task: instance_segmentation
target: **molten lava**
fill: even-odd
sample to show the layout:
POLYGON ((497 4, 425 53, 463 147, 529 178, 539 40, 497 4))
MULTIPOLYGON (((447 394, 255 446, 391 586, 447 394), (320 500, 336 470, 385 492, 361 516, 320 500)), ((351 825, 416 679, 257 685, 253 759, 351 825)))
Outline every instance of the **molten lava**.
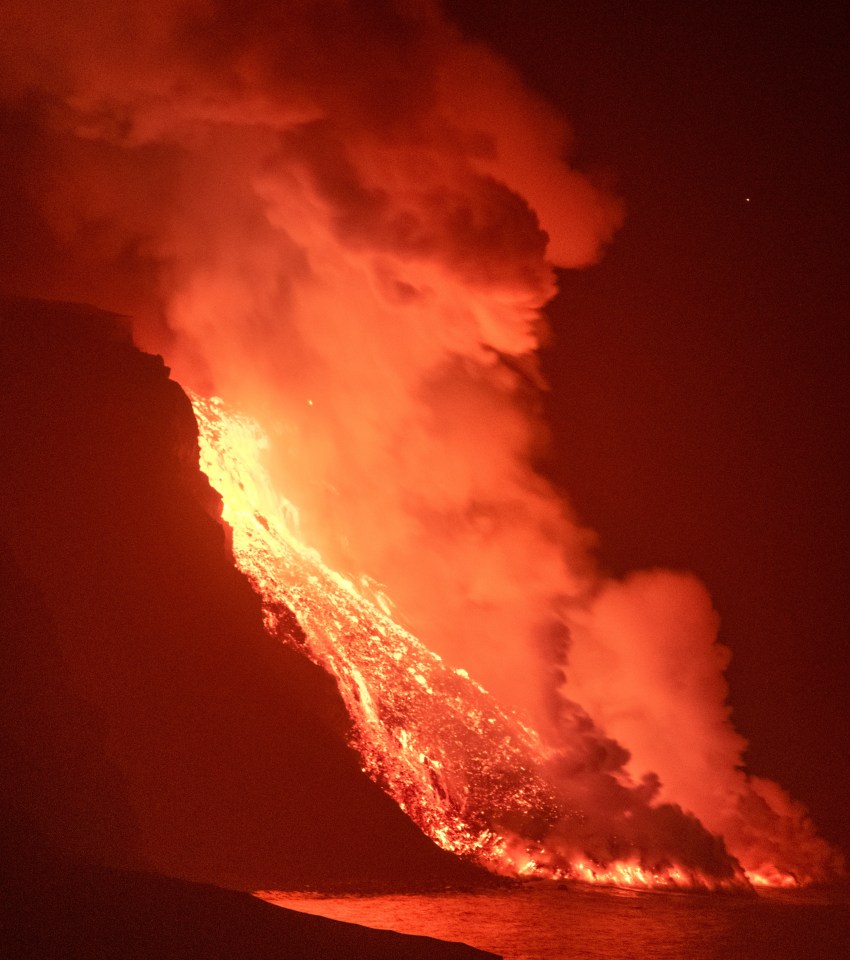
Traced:
MULTIPOLYGON (((201 466, 223 499, 223 519, 232 529, 235 560, 262 598, 267 630, 282 641, 296 646, 335 677, 352 722, 352 741, 362 758, 365 770, 427 835, 446 850, 476 860, 495 873, 522 878, 573 879, 593 883, 640 887, 739 886, 747 883, 742 872, 721 879, 672 863, 654 868, 642 864, 639 855, 602 862, 548 842, 553 826, 571 824, 579 831, 585 814, 564 796, 547 772, 550 750, 525 720, 506 710, 462 668, 452 668, 393 620, 389 601, 366 576, 355 582, 326 567, 318 553, 300 541, 298 510, 274 489, 262 460, 270 442, 256 421, 228 410, 220 399, 191 395, 200 433, 201 466), (301 629, 297 637, 289 625, 293 613, 301 629)), ((748 877, 753 884, 793 886, 794 878, 774 870, 748 877)))
POLYGON ((334 675, 352 719, 354 740, 367 771, 429 836, 452 853, 473 855, 497 871, 506 863, 505 838, 497 831, 500 819, 542 817, 552 822, 564 813, 537 771, 540 743, 533 730, 500 710, 494 700, 462 670, 453 670, 389 617, 379 604, 363 595, 372 588, 366 580, 360 588, 325 566, 317 553, 298 541, 298 511, 272 489, 259 458, 267 442, 256 422, 227 412, 220 401, 194 397, 193 402, 200 429, 201 466, 223 498, 223 519, 232 526, 235 560, 263 598, 267 629, 285 642, 294 642, 280 614, 285 608, 295 614, 307 643, 304 653, 334 675))

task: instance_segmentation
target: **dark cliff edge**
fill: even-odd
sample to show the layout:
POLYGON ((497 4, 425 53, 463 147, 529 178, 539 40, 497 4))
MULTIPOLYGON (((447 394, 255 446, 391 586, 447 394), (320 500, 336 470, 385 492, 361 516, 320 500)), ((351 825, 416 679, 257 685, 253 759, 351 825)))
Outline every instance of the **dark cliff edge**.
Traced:
MULTIPOLYGON (((135 907, 158 916, 171 891, 217 924, 219 891, 178 883, 182 880, 242 889, 431 889, 487 883, 485 874, 432 845, 361 771, 358 758, 346 743, 347 719, 332 679, 296 652, 271 640, 263 630, 258 599, 232 562, 224 529, 215 518, 219 503, 197 466, 197 434, 190 404, 161 361, 134 349, 124 320, 89 308, 34 301, 0 301, 0 633, 3 693, 0 703, 0 853, 7 890, 53 891, 54 904, 43 901, 44 916, 60 917, 62 904, 79 902, 82 914, 111 897, 112 913, 92 934, 109 938, 109 925, 135 907), (86 885, 70 877, 88 863, 86 885), (181 878, 167 881, 128 870, 181 878)), ((273 928, 278 909, 230 892, 234 914, 273 928)), ((320 952, 193 952, 185 945, 169 947, 161 956, 326 956, 320 952)), ((390 956, 370 948, 365 952, 346 949, 327 956, 390 956)), ((406 947, 398 956, 426 956, 406 947)))

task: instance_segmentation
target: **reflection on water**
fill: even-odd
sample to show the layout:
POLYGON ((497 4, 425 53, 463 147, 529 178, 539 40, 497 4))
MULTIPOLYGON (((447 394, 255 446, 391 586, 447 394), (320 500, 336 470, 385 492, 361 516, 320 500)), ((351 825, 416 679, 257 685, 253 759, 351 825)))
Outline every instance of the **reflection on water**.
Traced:
POLYGON ((283 906, 369 926, 463 942, 499 954, 507 960, 746 960, 841 960, 850 956, 850 909, 846 904, 828 903, 811 894, 770 894, 762 896, 700 895, 689 893, 659 893, 542 885, 505 891, 465 894, 324 897, 316 894, 262 893, 262 897, 283 906))

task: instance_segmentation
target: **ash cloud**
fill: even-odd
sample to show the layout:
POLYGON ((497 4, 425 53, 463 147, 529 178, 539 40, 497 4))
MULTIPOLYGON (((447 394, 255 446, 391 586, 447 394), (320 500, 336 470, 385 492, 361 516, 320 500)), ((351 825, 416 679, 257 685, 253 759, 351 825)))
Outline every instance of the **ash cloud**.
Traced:
MULTIPOLYGON (((276 482, 299 507, 302 534, 332 565, 356 575, 366 573, 395 601, 400 619, 454 664, 465 667, 503 699, 531 712, 561 753, 568 778, 590 807, 608 789, 609 823, 637 804, 646 823, 665 821, 666 829, 632 828, 632 838, 667 833, 670 847, 684 847, 695 815, 750 868, 763 854, 761 835, 791 830, 784 861, 816 837, 783 795, 749 780, 740 769, 743 743, 729 724, 723 666, 705 590, 690 579, 652 572, 615 584, 596 570, 593 538, 533 464, 547 443, 535 350, 548 335, 543 308, 555 291, 555 268, 592 264, 623 218, 620 204, 567 163, 571 133, 558 113, 525 88, 519 76, 485 47, 466 41, 431 2, 161 2, 145 9, 125 2, 23 4, 4 5, 0 80, 6 125, 21 135, 5 144, 7 169, 16 169, 15 221, 29 224, 29 252, 16 251, 16 233, 6 225, 6 284, 16 292, 86 299, 134 314, 139 345, 163 353, 181 384, 221 396, 257 416, 271 434, 276 482), (559 627, 568 639, 555 656, 548 640, 559 627), (759 827, 776 817, 782 828, 759 827)), ((825 870, 823 853, 804 869, 825 870)))

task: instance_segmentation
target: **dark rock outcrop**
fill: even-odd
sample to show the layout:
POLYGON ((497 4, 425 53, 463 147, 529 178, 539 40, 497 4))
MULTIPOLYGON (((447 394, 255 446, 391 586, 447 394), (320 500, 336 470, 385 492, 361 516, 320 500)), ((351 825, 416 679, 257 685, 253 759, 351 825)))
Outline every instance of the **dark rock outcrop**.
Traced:
POLYGON ((361 771, 358 758, 345 743, 346 719, 332 679, 297 653, 272 641, 262 629, 259 601, 232 563, 224 530, 214 517, 217 500, 197 466, 196 430, 190 404, 159 359, 137 352, 118 317, 66 305, 15 301, 0 305, 0 532, 4 564, 2 743, 5 755, 0 801, 4 818, 4 841, 25 860, 40 845, 73 857, 246 889, 445 885, 477 881, 480 872, 434 847, 361 771))
POLYGON ((72 870, 46 879, 36 888, 13 888, 0 899, 0 942, 3 955, 20 960, 247 960, 470 960, 487 960, 495 955, 460 944, 362 927, 273 906, 242 893, 150 875, 89 868, 72 870))

